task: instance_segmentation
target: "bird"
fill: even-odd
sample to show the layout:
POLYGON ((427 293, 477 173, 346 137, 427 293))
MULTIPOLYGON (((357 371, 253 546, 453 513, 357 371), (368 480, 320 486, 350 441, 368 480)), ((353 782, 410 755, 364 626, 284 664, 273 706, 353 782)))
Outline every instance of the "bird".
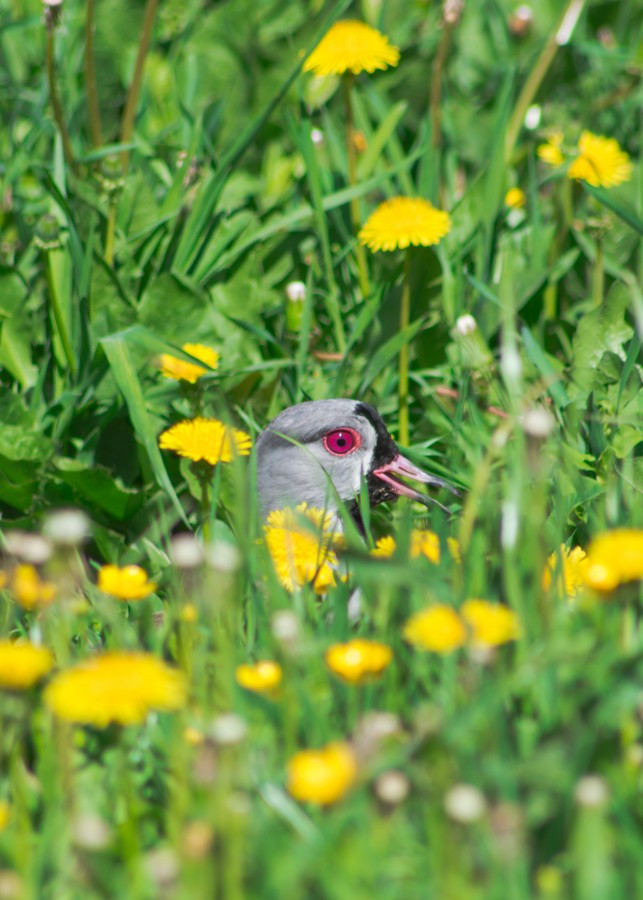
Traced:
POLYGON ((441 504, 403 481, 407 479, 434 487, 445 488, 459 496, 459 491, 442 479, 427 473, 403 456, 389 432, 379 412, 369 403, 353 399, 328 399, 300 403, 285 409, 272 420, 261 434, 256 444, 257 486, 261 516, 265 519, 271 511, 286 507, 295 507, 302 503, 337 514, 339 510, 338 498, 346 506, 360 531, 364 532, 359 511, 359 496, 364 481, 371 506, 405 496, 428 506, 433 502, 449 513, 441 504))

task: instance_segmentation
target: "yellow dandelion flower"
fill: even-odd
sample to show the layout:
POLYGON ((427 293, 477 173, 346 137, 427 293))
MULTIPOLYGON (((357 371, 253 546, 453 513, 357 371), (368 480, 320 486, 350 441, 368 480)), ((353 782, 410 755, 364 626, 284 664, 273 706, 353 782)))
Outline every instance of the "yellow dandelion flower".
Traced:
MULTIPOLYGON (((441 556, 441 550, 438 536, 433 532, 429 530, 414 529, 411 533, 410 556, 413 559, 423 556, 433 563, 439 564, 441 556)), ((396 542, 392 536, 386 536, 378 540, 372 555, 379 558, 389 558, 393 556, 397 548, 396 542)), ((459 545, 456 539, 447 538, 447 544, 452 557, 458 562, 460 558, 459 545)))
POLYGON ((244 664, 237 667, 235 674, 237 683, 246 690, 258 693, 273 694, 282 681, 283 672, 281 667, 278 663, 268 660, 264 660, 253 664, 244 664))
POLYGON ((564 157, 561 149, 563 141, 563 133, 559 131, 552 134, 547 142, 537 147, 537 157, 547 164, 555 167, 560 166, 564 163, 564 157))
POLYGON ((395 197, 380 204, 368 219, 358 234, 359 241, 374 252, 382 250, 389 251, 406 248, 410 246, 429 246, 437 244, 449 232, 451 225, 449 214, 435 208, 427 201, 419 198, 395 197))
POLYGON ((169 667, 161 660, 147 653, 116 651, 91 658, 56 675, 45 690, 45 702, 56 716, 66 721, 103 728, 112 723, 127 725, 142 722, 151 710, 176 710, 184 704, 186 697, 186 686, 183 674, 169 667))
POLYGON ((335 741, 318 750, 308 750, 300 751, 291 758, 287 767, 287 785, 290 793, 296 800, 322 805, 328 805, 334 803, 343 797, 353 785, 357 777, 357 763, 353 752, 347 744, 335 741))
POLYGON ((622 150, 616 140, 584 131, 581 136, 578 145, 579 155, 570 166, 567 173, 569 178, 582 180, 595 187, 612 188, 630 180, 632 173, 632 165, 628 154, 622 150))
POLYGON ((10 821, 11 817, 11 808, 9 804, 4 800, 0 800, 0 832, 4 830, 8 825, 10 821))
POLYGON ((175 357, 169 354, 162 354, 159 359, 159 365, 163 376, 176 380, 182 380, 192 384, 209 371, 217 368, 220 354, 212 348, 198 343, 184 343, 181 349, 187 353, 205 363, 206 367, 175 357))
POLYGON ((445 654, 451 652, 464 644, 467 636, 465 624, 458 614, 452 607, 441 604, 435 604, 417 613, 409 618, 404 627, 403 633, 405 640, 421 649, 445 654))
POLYGON ((53 602, 57 590, 55 584, 41 579, 35 567, 27 564, 17 565, 13 572, 9 586, 13 595, 20 606, 27 610, 47 607, 53 602))
POLYGON ((610 592, 620 585, 643 579, 643 529, 635 529, 621 528, 599 534, 590 543, 587 553, 587 564, 583 571, 583 578, 588 587, 599 592, 610 592))
POLYGON ((390 663, 393 655, 390 647, 380 642, 360 638, 356 638, 346 643, 335 644, 328 648, 325 655, 326 664, 333 673, 350 684, 362 684, 376 679, 381 676, 390 663))
POLYGON ((304 71, 311 71, 318 77, 330 75, 342 75, 348 72, 358 74, 364 71, 372 73, 376 70, 383 70, 390 66, 395 67, 399 61, 400 55, 398 48, 390 44, 387 38, 377 30, 359 21, 353 20, 342 20, 333 25, 307 59, 304 65, 304 71))
POLYGON ((179 455, 197 462, 204 461, 212 465, 222 462, 229 462, 238 455, 249 455, 252 439, 244 432, 227 426, 218 420, 199 417, 191 420, 185 420, 174 425, 161 434, 159 441, 160 448, 174 451, 179 455))
POLYGON ((6 573, 0 570, 0 590, 6 586, 8 580, 6 573))
POLYGON ((301 503, 295 509, 287 508, 272 511, 269 515, 264 530, 266 543, 279 581, 291 593, 309 582, 317 593, 322 593, 336 584, 334 567, 338 566, 338 558, 331 546, 337 541, 332 529, 332 515, 315 508, 308 508, 307 503, 301 503))
POLYGON ((50 671, 54 663, 53 655, 48 649, 25 642, 2 639, 0 643, 0 687, 12 690, 21 690, 30 688, 45 675, 50 671))
POLYGON ((123 601, 132 601, 141 600, 147 597, 155 591, 157 586, 155 582, 149 581, 146 571, 137 565, 130 565, 122 567, 110 564, 101 567, 98 574, 97 587, 104 593, 123 601))
POLYGON ((576 596, 584 584, 584 573, 588 564, 587 554, 578 545, 571 550, 565 546, 561 544, 559 553, 552 553, 548 559, 542 575, 542 586, 545 591, 549 591, 554 583, 558 592, 572 598, 576 596))
POLYGON ((524 191, 517 187, 512 187, 507 192, 504 199, 504 202, 507 207, 514 209, 518 209, 524 207, 526 203, 526 195, 524 191))
POLYGON ((520 622, 515 612, 505 605, 478 599, 470 599, 463 604, 461 612, 464 619, 471 631, 471 639, 474 644, 488 646, 496 646, 519 638, 521 634, 520 622))

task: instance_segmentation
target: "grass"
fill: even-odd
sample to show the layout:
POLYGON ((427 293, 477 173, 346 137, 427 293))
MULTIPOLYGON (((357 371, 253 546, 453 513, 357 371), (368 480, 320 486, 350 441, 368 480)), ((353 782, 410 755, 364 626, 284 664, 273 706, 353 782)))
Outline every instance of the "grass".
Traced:
POLYGON ((643 180, 640 169, 640 21, 633 4, 570 2, 573 31, 560 41, 561 3, 540 3, 524 36, 517 36, 509 1, 467 4, 460 20, 444 26, 440 4, 263 2, 142 4, 65 2, 44 24, 37 0, 19 0, 1 9, 0 505, 4 572, 36 545, 12 555, 16 532, 40 533, 53 508, 80 507, 90 518, 90 537, 81 547, 56 547, 39 572, 57 586, 58 599, 45 609, 24 610, 9 589, 0 593, 0 637, 24 637, 51 648, 60 671, 107 648, 147 650, 185 673, 188 700, 177 713, 152 713, 139 725, 101 729, 67 725, 50 714, 41 685, 0 699, 0 896, 23 898, 281 897, 486 898, 622 898, 643 894, 640 860, 640 584, 626 585, 606 600, 542 589, 542 569, 561 544, 584 547, 605 528, 643 528, 641 390, 643 180), (372 511, 367 542, 395 533, 399 552, 389 560, 375 560, 351 534, 344 555, 350 576, 320 600, 308 586, 291 595, 281 587, 263 542, 252 482, 254 456, 216 467, 208 486, 193 465, 157 449, 161 430, 196 413, 215 416, 256 436, 274 414, 300 400, 355 396, 376 404, 394 435, 399 435, 398 358, 408 358, 409 457, 463 489, 449 517, 401 502, 372 511), (352 128, 363 136, 362 153, 346 152, 345 98, 337 78, 320 83, 300 71, 303 60, 336 17, 364 17, 401 48, 400 66, 355 79, 351 89, 352 128), (520 617, 522 637, 491 652, 422 653, 402 639, 409 615, 435 602, 459 607, 471 596, 504 602, 520 617), (452 215, 452 231, 438 246, 399 253, 358 254, 351 208, 365 219, 380 201, 397 194, 426 197, 452 215), (610 189, 573 181, 538 159, 535 148, 557 129, 572 147, 585 129, 616 138, 635 164, 628 182, 610 189), (286 788, 287 761, 299 750, 349 740, 359 758, 356 784, 327 809, 295 801, 286 788), (395 656, 382 678, 362 686, 344 685, 325 666, 325 649, 356 634, 386 642, 395 656), (191 387, 161 377, 155 360, 191 340, 220 351, 220 364, 191 387), (142 566, 159 585, 148 599, 124 604, 97 591, 96 570, 107 562, 142 566), (285 673, 277 696, 254 694, 236 684, 237 664, 276 659, 285 673), (184 531, 209 538, 206 565, 178 568, 172 540, 184 531), (441 537, 441 562, 407 558, 413 527, 429 527, 441 537), (286 284, 306 284, 302 311, 286 320, 286 284), (363 616, 351 625, 346 603, 354 585, 361 587, 363 616), (524 208, 507 210, 504 193, 516 185, 527 194, 524 208), (402 772, 405 797, 389 798, 385 776, 402 772), (409 285, 409 323, 399 330, 403 281, 409 285), (531 411, 548 411, 541 435, 529 424, 531 411), (457 321, 472 314, 478 330, 463 335, 457 321), (460 563, 445 550, 448 536, 460 541, 460 563), (524 127, 524 111, 536 105, 536 127, 524 127))

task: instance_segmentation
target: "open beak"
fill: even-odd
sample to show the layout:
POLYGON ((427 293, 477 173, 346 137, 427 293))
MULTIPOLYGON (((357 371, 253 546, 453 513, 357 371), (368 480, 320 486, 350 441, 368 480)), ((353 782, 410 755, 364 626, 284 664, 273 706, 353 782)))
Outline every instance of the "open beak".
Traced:
POLYGON ((437 487, 445 488, 455 495, 460 497, 460 492, 455 488, 440 478, 428 474, 399 453, 391 462, 374 470, 372 474, 390 486, 396 493, 410 498, 427 506, 434 503, 449 515, 449 510, 433 498, 414 489, 398 478, 406 478, 437 487))

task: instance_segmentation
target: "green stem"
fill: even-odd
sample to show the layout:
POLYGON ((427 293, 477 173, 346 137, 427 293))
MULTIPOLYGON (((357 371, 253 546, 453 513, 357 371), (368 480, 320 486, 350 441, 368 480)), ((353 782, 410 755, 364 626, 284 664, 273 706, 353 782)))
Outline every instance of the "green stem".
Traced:
POLYGON ((204 472, 199 475, 201 486, 201 519, 203 538, 206 543, 210 540, 210 509, 211 505, 210 492, 210 478, 209 473, 204 472))
POLYGON ((527 110, 531 106, 560 46, 564 46, 569 40, 580 15, 585 4, 585 0, 570 0, 561 16, 560 20, 542 50, 522 89, 515 106, 506 132, 505 149, 505 160, 509 163, 516 142, 523 124, 527 110))
MULTIPOLYGON (((138 105, 138 101, 143 79, 145 60, 150 44, 159 0, 147 0, 144 13, 143 23, 133 77, 128 94, 122 121, 121 134, 121 142, 125 144, 130 142, 134 131, 134 123, 138 105)), ((123 151, 121 155, 124 174, 127 169, 129 157, 129 151, 123 151)))
POLYGON ((105 261, 110 268, 113 266, 115 241, 115 233, 117 206, 115 198, 110 198, 109 203, 108 215, 106 228, 104 256, 105 261))
POLYGON ((56 285, 56 281, 52 269, 50 252, 45 251, 45 270, 50 304, 53 317, 63 349, 64 354, 72 377, 75 377, 77 369, 71 342, 56 285))
MULTIPOLYGON (((409 352, 408 342, 404 341, 400 349, 399 358, 399 378, 398 382, 399 412, 399 424, 398 435, 400 443, 404 446, 408 446, 409 442, 408 386, 409 352)), ((406 252, 404 264, 403 282, 400 309, 400 333, 404 332, 410 324, 410 247, 406 252)))
MULTIPOLYGON (((354 141, 354 127, 352 101, 351 93, 354 76, 349 73, 343 77, 345 108, 347 153, 348 163, 348 181, 351 188, 357 185, 357 166, 356 149, 354 141)), ((356 253, 360 291, 364 299, 369 295, 370 289, 365 248, 357 238, 356 253)), ((361 224, 359 200, 355 195, 350 202, 351 219, 354 235, 358 234, 361 224)))
POLYGON ((596 241, 596 253, 593 267, 592 278, 592 303, 594 307, 599 307, 603 303, 604 289, 604 244, 602 234, 598 234, 596 241))
POLYGON ((61 137, 65 159, 70 166, 75 166, 74 156, 68 131, 64 119, 62 107, 58 93, 56 83, 54 56, 55 44, 54 35, 55 29, 53 18, 49 17, 47 21, 46 64, 50 97, 54 118, 61 137))
POLYGON ((95 147, 99 147, 103 144, 101 121, 96 80, 96 75, 94 61, 94 34, 95 26, 94 22, 95 0, 87 0, 85 27, 85 80, 87 96, 89 123, 92 142, 95 147))

